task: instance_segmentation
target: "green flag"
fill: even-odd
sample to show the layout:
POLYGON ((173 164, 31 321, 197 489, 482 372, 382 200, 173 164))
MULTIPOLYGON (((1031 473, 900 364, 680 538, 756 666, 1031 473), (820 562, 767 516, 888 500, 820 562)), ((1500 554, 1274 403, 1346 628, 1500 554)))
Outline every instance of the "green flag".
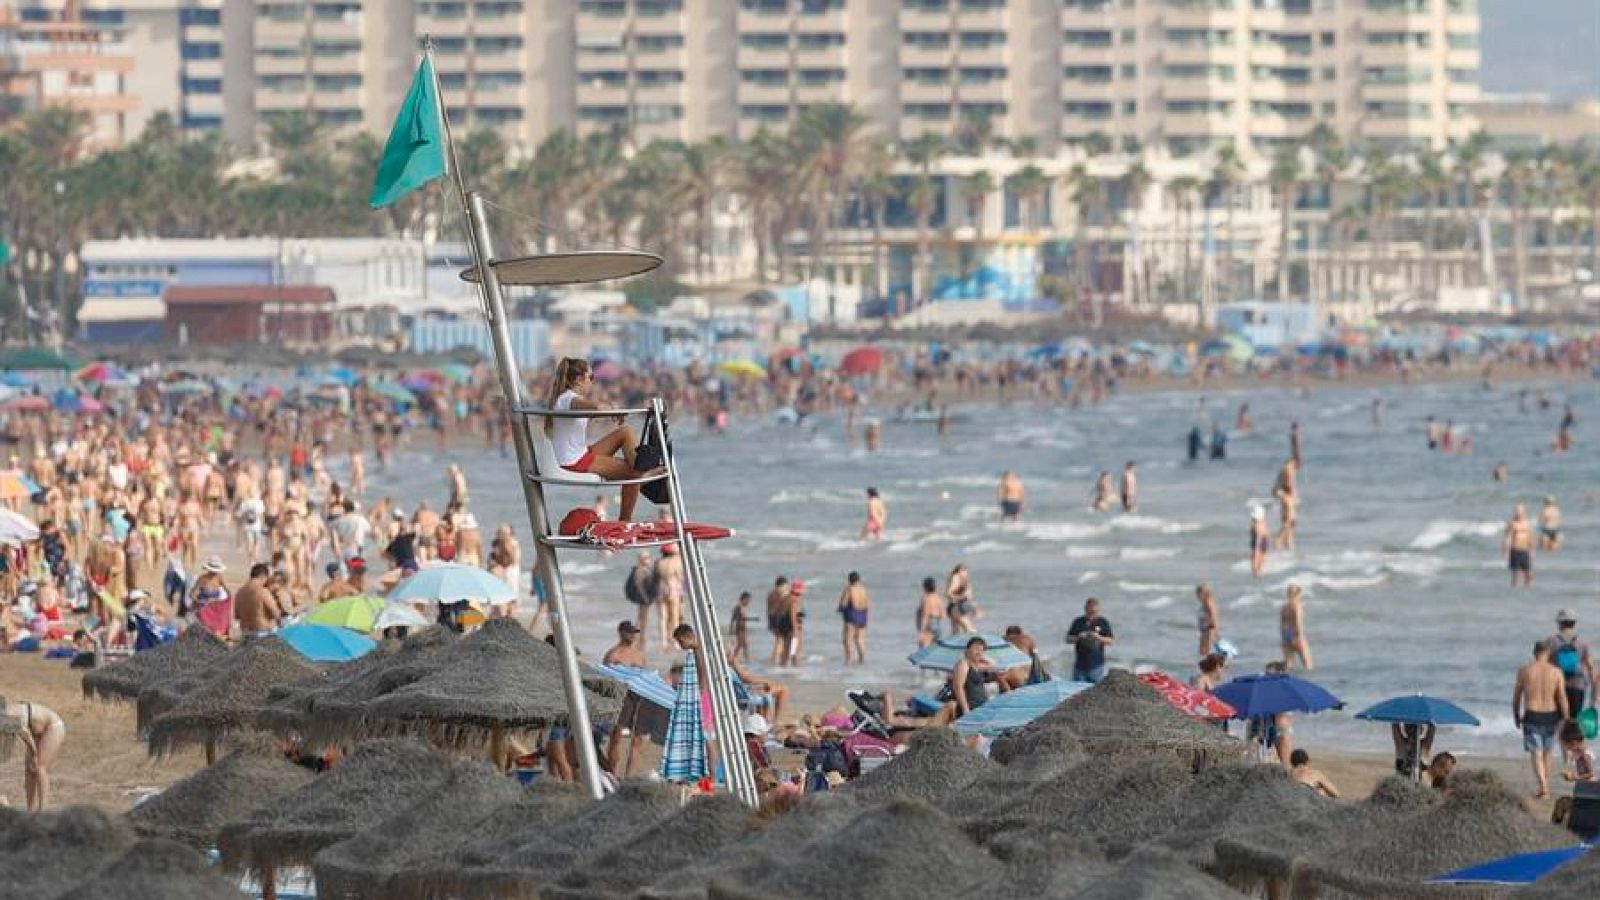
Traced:
POLYGON ((441 106, 431 56, 425 55, 400 109, 380 160, 370 202, 374 209, 392 204, 431 181, 446 175, 448 168, 441 106))

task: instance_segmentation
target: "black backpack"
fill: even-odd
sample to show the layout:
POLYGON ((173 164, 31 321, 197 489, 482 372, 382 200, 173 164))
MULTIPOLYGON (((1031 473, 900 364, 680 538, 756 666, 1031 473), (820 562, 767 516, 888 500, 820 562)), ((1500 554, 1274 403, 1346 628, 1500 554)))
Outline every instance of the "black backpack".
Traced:
MULTIPOLYGON (((637 447, 634 466, 637 471, 648 471, 654 468, 665 465, 671 452, 670 433, 667 429, 667 423, 664 417, 660 418, 662 432, 668 436, 665 448, 659 443, 655 425, 656 417, 653 412, 646 420, 643 435, 637 447)), ((671 504, 670 488, 666 479, 658 479, 645 484, 641 488, 641 494, 658 506, 671 504)))

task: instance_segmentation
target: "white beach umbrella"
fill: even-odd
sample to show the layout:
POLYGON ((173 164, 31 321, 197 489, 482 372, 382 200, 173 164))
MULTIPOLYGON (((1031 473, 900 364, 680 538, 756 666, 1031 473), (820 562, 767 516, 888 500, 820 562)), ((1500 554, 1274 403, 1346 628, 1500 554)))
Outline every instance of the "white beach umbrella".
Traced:
POLYGON ((453 563, 444 563, 425 567, 396 585, 388 594, 389 601, 429 603, 467 601, 492 606, 508 603, 517 600, 517 593, 503 580, 481 568, 453 563))

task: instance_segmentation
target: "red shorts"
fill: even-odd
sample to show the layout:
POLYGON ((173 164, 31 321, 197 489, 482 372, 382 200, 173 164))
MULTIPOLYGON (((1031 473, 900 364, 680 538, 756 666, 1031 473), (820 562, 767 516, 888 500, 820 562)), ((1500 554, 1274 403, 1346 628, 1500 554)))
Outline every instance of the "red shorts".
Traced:
POLYGON ((564 465, 562 468, 575 473, 587 473, 592 465, 595 458, 595 451, 591 447, 577 460, 573 464, 564 465))

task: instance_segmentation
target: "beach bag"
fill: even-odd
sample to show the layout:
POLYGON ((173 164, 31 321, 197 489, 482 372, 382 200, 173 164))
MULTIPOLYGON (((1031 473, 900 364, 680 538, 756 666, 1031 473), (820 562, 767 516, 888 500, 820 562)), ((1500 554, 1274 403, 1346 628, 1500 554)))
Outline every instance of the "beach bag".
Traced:
POLYGON ((1591 705, 1576 715, 1576 721, 1582 730, 1586 739, 1594 739, 1600 735, 1600 713, 1591 705))
MULTIPOLYGON (((661 430, 668 435, 667 444, 663 447, 657 437, 657 430, 654 425, 656 418, 653 412, 646 421, 642 439, 636 449, 634 466, 637 471, 647 471, 666 464, 667 456, 671 451, 670 435, 665 418, 661 419, 661 430)), ((671 496, 668 482, 663 478, 642 485, 641 494, 658 506, 671 504, 671 496)))
POLYGON ((1567 643, 1559 646, 1555 654, 1554 661, 1564 674, 1569 677, 1577 676, 1581 672, 1582 655, 1577 646, 1571 643, 1567 643))

